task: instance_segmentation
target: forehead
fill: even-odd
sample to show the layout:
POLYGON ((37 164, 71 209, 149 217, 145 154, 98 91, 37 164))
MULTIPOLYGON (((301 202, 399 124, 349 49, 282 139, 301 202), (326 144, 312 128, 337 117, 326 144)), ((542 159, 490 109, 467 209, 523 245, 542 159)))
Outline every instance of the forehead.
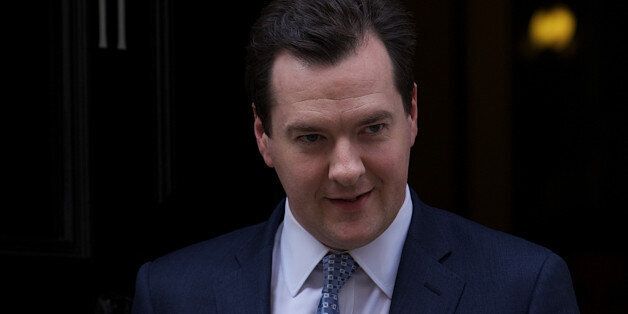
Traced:
POLYGON ((312 105, 320 107, 327 103, 352 102, 357 104, 364 100, 372 102, 379 98, 396 98, 397 92, 394 86, 391 62, 388 54, 382 42, 374 36, 367 36, 361 45, 353 52, 336 64, 330 66, 312 65, 301 60, 286 52, 280 53, 276 58, 271 71, 271 88, 273 95, 272 115, 291 108, 312 105))

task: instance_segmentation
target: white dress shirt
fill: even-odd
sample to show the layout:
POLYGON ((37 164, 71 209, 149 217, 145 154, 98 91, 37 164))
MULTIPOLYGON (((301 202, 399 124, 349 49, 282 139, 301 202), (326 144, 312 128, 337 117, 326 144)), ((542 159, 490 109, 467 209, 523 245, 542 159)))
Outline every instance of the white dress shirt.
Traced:
MULTIPOLYGON (((288 200, 286 200, 284 219, 277 231, 274 242, 271 287, 271 312, 275 314, 315 313, 321 296, 323 281, 322 268, 319 263, 329 249, 310 234, 298 223, 292 214, 288 200)), ((391 224, 381 235, 365 246, 349 251, 359 267, 341 289, 339 297, 340 313, 388 313, 390 306, 399 262, 412 215, 412 203, 408 186, 406 186, 405 199, 396 217, 391 224)))

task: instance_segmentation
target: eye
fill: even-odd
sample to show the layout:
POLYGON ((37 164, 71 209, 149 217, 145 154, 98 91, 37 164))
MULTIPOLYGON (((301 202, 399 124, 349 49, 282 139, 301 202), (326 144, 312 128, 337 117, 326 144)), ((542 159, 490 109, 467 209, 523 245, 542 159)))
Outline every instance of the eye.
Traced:
POLYGON ((366 129, 366 133, 373 135, 379 133, 384 129, 385 125, 384 123, 379 123, 381 124, 376 124, 367 126, 366 129))
POLYGON ((321 136, 317 134, 308 134, 300 136, 297 139, 300 141, 308 144, 317 142, 318 141, 321 139, 321 136))

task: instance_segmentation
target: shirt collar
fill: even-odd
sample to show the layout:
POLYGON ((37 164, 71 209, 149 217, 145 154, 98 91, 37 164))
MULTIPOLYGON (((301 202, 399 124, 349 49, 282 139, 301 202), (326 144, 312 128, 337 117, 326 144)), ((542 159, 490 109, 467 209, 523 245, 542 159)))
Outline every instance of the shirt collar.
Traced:
POLYGON ((371 242, 362 247, 350 251, 351 255, 361 268, 389 298, 392 298, 393 291, 399 263, 403 247, 412 216, 412 201, 410 195, 409 187, 406 184, 405 199, 397 215, 389 227, 379 236, 371 242))
POLYGON ((284 277, 291 296, 295 297, 310 274, 327 252, 328 248, 317 240, 298 223, 292 214, 289 204, 289 200, 286 200, 282 234, 281 233, 280 246, 281 261, 284 271, 284 277))
MULTIPOLYGON (((389 227, 376 239, 364 246, 353 250, 349 252, 356 261, 360 267, 387 296, 391 299, 402 250, 410 223, 412 212, 412 203, 408 186, 406 185, 404 201, 397 215, 389 227)), ((292 215, 288 200, 286 200, 283 228, 280 243, 280 252, 287 286, 292 297, 295 297, 310 274, 329 250, 326 246, 321 243, 302 227, 292 215)))

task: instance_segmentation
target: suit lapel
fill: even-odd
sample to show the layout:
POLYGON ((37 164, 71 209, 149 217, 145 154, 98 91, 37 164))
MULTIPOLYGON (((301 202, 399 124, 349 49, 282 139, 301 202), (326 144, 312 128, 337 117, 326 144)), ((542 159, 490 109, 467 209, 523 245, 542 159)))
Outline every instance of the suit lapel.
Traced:
MULTIPOLYGON (((454 313, 465 284, 461 278, 442 264, 451 252, 446 240, 439 228, 438 222, 424 210, 425 206, 412 190, 413 210, 412 219, 403 249, 392 299, 390 313, 454 313)), ((240 266, 233 272, 225 275, 217 281, 214 290, 217 312, 222 313, 270 313, 270 286, 272 266, 272 256, 275 233, 283 218, 284 202, 281 202, 277 207, 261 232, 244 245, 234 257, 234 262, 240 266)))
POLYGON ((439 228, 439 223, 424 210, 424 205, 412 191, 413 207, 413 215, 404 246, 395 284, 391 306, 390 313, 454 313, 465 284, 461 278, 442 264, 451 253, 446 240, 439 228))
POLYGON ((225 275, 218 280, 214 288, 214 294, 216 298, 217 313, 270 313, 270 287, 272 267, 272 257, 275 233, 283 218, 284 208, 284 202, 280 202, 261 232, 253 237, 247 244, 242 247, 234 257, 234 263, 238 263, 239 267, 233 272, 225 275))

